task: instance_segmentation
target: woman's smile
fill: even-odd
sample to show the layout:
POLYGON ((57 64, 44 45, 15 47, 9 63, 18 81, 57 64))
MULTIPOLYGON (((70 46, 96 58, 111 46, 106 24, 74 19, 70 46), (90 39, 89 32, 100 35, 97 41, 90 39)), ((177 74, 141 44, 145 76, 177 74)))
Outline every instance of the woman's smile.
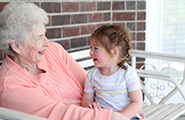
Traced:
POLYGON ((45 49, 38 52, 40 56, 41 55, 44 55, 45 50, 45 49))

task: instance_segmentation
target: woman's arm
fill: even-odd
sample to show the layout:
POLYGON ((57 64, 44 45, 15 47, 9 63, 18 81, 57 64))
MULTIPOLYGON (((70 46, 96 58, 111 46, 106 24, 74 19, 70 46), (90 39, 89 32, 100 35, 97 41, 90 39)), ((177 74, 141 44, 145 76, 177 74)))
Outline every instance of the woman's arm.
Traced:
POLYGON ((64 104, 61 102, 57 102, 49 97, 43 94, 41 89, 29 88, 19 88, 21 89, 17 89, 7 90, 2 94, 1 103, 2 106, 8 108, 28 113, 34 115, 44 117, 53 120, 129 120, 127 117, 122 114, 116 112, 112 112, 112 110, 104 109, 92 108, 94 109, 85 108, 75 105, 68 105, 64 104))
POLYGON ((45 94, 44 89, 27 87, 20 87, 22 88, 17 88, 5 90, 1 97, 1 105, 4 107, 24 112, 38 116, 39 116, 51 119, 52 120, 85 120, 89 119, 100 120, 109 120, 112 113, 111 110, 105 109, 101 109, 93 108, 95 109, 84 108, 77 105, 71 104, 72 105, 67 105, 62 102, 63 101, 59 102, 56 100, 52 99, 48 96, 45 94))
POLYGON ((135 91, 129 92, 130 103, 131 102, 128 106, 121 111, 121 113, 125 115, 130 118, 134 117, 135 115, 141 111, 143 102, 142 95, 142 93, 140 89, 135 91))
POLYGON ((69 67, 74 76, 80 83, 82 87, 83 88, 84 88, 85 80, 87 77, 87 72, 73 59, 68 53, 69 57, 68 55, 69 63, 69 67))
POLYGON ((52 58, 53 57, 55 57, 56 61, 60 66, 61 61, 63 63, 65 63, 65 66, 66 64, 69 70, 72 74, 75 79, 79 82, 83 89, 84 87, 85 80, 87 76, 87 72, 78 64, 66 50, 59 44, 54 42, 50 42, 50 46, 47 50, 47 51, 51 57, 51 50, 52 52, 52 56, 53 54, 52 58))

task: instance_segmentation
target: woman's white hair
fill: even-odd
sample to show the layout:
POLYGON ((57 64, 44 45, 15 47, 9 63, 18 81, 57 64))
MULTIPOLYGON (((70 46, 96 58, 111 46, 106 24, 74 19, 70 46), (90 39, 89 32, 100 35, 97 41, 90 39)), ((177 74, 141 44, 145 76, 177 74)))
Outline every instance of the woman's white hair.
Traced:
POLYGON ((5 6, 0 14, 0 50, 5 53, 10 55, 14 55, 15 54, 13 50, 11 48, 9 44, 10 42, 15 41, 22 44, 23 43, 24 43, 26 37, 29 31, 30 31, 39 23, 43 23, 45 26, 48 22, 48 19, 47 14, 45 11, 34 4, 33 3, 19 2, 10 2, 5 6))

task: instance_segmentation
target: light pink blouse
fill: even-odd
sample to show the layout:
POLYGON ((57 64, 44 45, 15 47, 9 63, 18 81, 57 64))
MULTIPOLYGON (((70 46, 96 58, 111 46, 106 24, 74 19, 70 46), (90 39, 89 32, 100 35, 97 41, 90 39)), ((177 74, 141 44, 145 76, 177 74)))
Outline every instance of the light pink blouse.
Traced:
POLYGON ((86 78, 87 74, 81 66, 65 51, 61 45, 52 42, 47 49, 45 54, 45 58, 37 66, 45 72, 34 76, 30 74, 25 70, 13 61, 7 55, 4 61, 0 70, 0 106, 24 112, 43 117, 48 118, 52 120, 109 120, 111 115, 112 110, 104 109, 91 109, 80 107, 80 103, 81 101, 85 78, 86 78))

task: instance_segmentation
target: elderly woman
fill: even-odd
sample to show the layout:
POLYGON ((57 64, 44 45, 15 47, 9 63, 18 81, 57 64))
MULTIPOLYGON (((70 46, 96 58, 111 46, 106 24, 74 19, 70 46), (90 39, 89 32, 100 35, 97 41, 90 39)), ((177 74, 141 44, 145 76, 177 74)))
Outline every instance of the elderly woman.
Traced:
POLYGON ((47 118, 54 120, 123 120, 127 120, 128 118, 121 114, 113 111, 109 109, 96 109, 98 108, 91 109, 80 107, 80 104, 82 96, 84 81, 87 75, 83 68, 64 50, 62 46, 56 43, 49 42, 45 35, 46 30, 45 26, 48 22, 48 18, 46 12, 32 3, 20 2, 22 3, 10 3, 4 7, 3 11, 0 14, 0 48, 2 52, 6 53, 6 57, 4 60, 0 70, 0 106, 12 109, 47 118))

